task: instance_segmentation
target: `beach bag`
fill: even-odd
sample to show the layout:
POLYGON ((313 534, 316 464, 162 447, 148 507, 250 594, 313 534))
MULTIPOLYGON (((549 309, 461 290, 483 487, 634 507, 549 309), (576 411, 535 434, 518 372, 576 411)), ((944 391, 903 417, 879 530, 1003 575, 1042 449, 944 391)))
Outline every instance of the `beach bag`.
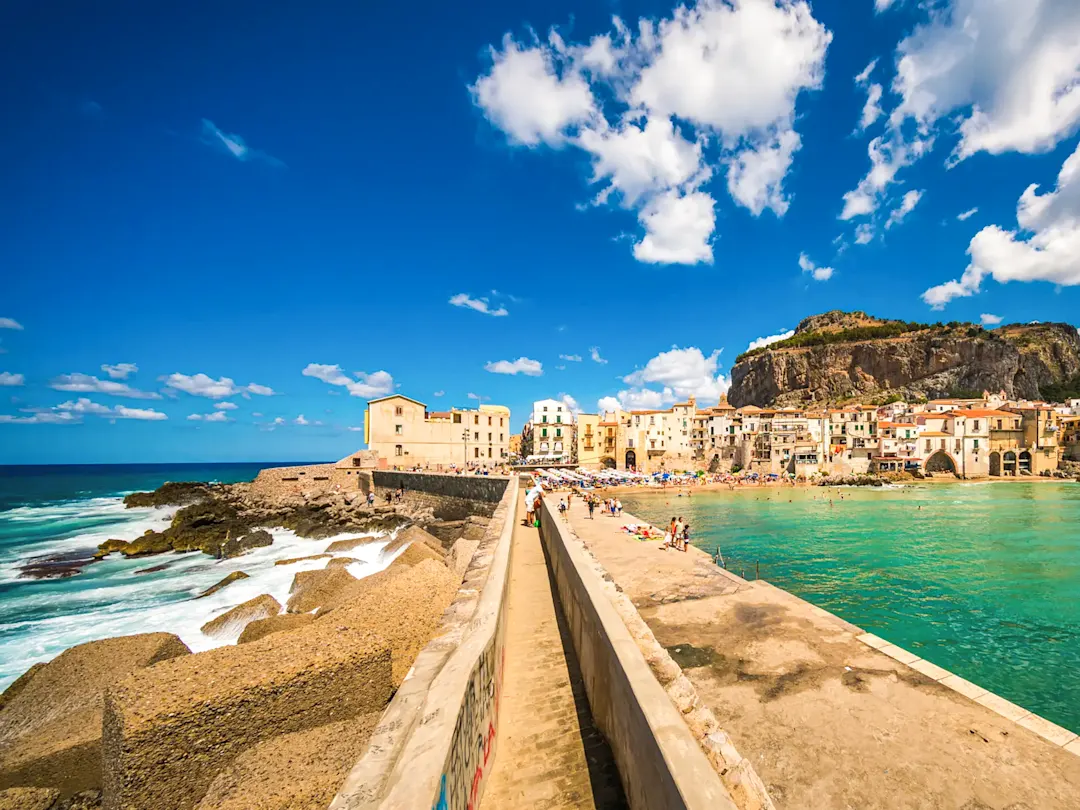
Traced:
POLYGON ((538 519, 534 521, 534 528, 539 528, 540 526, 540 522, 538 519))

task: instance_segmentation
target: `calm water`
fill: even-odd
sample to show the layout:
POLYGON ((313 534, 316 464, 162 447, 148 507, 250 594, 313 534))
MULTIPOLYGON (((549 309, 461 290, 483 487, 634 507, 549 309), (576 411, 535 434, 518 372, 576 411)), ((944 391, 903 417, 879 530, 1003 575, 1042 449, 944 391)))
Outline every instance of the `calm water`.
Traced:
POLYGON ((753 579, 755 564, 760 563, 761 577, 1059 724, 1080 732, 1080 484, 1070 483, 910 485, 886 490, 845 488, 699 493, 688 499, 671 493, 622 497, 626 510, 657 525, 665 525, 672 515, 682 515, 691 523, 693 544, 714 553, 718 545, 730 570, 753 579))
MULTIPOLYGON (((274 561, 321 553, 334 538, 318 541, 301 538, 286 530, 270 527, 275 543, 230 560, 215 560, 201 553, 156 555, 128 560, 115 555, 84 568, 80 574, 64 579, 31 579, 20 569, 28 560, 61 555, 88 556, 106 538, 134 539, 148 529, 160 530, 168 526, 175 509, 125 509, 120 498, 127 492, 153 489, 168 481, 216 481, 226 483, 250 480, 268 463, 195 465, 127 465, 0 467, 0 691, 36 661, 47 661, 72 645, 105 637, 155 631, 175 632, 195 651, 233 642, 234 638, 208 638, 198 628, 213 617, 260 594, 269 593, 284 605, 295 572, 325 567, 326 559, 276 566, 274 561), (191 598, 232 572, 241 570, 250 575, 211 596, 197 601, 191 598)), ((385 543, 370 543, 348 553, 361 560, 347 569, 357 577, 379 570, 390 562, 381 554, 385 543)))

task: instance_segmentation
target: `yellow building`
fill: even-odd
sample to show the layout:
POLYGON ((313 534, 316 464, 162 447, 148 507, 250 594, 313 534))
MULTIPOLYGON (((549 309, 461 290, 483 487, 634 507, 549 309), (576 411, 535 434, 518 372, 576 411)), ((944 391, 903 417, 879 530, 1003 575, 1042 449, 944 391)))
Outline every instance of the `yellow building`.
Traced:
POLYGON ((576 441, 577 445, 577 462, 579 466, 590 468, 599 468, 603 454, 600 430, 601 415, 597 414, 590 414, 580 413, 576 415, 577 423, 576 441))
POLYGON ((411 467, 415 466, 439 468, 454 465, 492 466, 504 463, 510 456, 510 410, 504 406, 482 405, 477 409, 452 409, 441 412, 429 412, 424 403, 402 395, 393 395, 369 401, 365 416, 365 438, 368 448, 376 452, 387 466, 411 467))

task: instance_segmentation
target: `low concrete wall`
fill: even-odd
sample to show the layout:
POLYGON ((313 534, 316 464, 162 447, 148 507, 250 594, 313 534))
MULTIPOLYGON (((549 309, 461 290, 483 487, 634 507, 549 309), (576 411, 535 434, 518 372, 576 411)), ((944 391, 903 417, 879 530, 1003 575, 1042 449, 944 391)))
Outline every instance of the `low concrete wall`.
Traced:
MULTIPOLYGON (((519 487, 517 479, 487 477, 480 479, 487 486, 497 484, 503 489, 486 533, 468 567, 461 590, 444 617, 444 632, 420 652, 410 673, 384 713, 364 757, 353 768, 331 805, 331 810, 398 810, 402 808, 436 808, 448 810, 476 808, 493 764, 498 734, 498 703, 501 692, 511 545, 519 487)), ((438 488, 454 493, 442 497, 464 497, 480 490, 441 483, 438 488)), ((409 476, 406 489, 419 478, 435 478, 421 474, 391 473, 409 476)))
POLYGON ((396 492, 400 487, 404 487, 406 501, 414 508, 431 507, 434 517, 441 520, 460 520, 476 514, 490 517, 506 492, 507 478, 500 476, 483 476, 416 473, 378 470, 371 473, 377 498, 377 503, 381 503, 386 494, 396 492))
POLYGON ((664 690, 654 676, 632 636, 604 592, 603 585, 590 564, 583 545, 564 522, 556 518, 548 502, 541 509, 541 534, 580 665, 593 718, 613 752, 630 808, 735 810, 735 803, 664 690))

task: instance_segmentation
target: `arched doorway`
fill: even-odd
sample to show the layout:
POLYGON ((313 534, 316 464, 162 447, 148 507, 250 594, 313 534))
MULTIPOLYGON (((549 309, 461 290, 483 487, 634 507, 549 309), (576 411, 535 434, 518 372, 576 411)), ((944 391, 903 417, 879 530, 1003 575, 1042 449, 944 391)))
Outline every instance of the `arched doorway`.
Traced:
POLYGON ((997 452, 990 453, 989 464, 989 472, 990 476, 1001 476, 1001 454, 997 452))
POLYGON ((943 450, 939 450, 933 454, 927 459, 925 467, 927 472, 933 473, 942 472, 951 473, 955 475, 957 471, 955 462, 951 456, 943 450))
POLYGON ((614 469, 617 465, 616 460, 612 457, 608 456, 601 459, 601 464, 603 468, 608 469, 614 469))
POLYGON ((627 450, 625 456, 625 468, 627 469, 636 468, 636 454, 634 450, 627 450))
POLYGON ((1031 475, 1032 471, 1032 455, 1026 450, 1020 453, 1018 466, 1020 475, 1031 475))
POLYGON ((1003 474, 1006 476, 1017 476, 1017 461, 1015 452, 1011 451, 1007 451, 1004 455, 1003 460, 1003 474))

